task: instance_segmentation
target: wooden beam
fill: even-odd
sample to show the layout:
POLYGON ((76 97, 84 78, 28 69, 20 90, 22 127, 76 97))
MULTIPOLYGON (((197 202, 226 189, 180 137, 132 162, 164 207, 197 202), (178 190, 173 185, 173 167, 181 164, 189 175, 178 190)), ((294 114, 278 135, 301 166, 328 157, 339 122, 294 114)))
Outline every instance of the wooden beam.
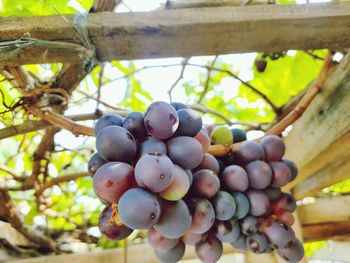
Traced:
POLYGON ((300 219, 304 225, 315 224, 319 224, 329 222, 333 222, 350 221, 350 195, 342 196, 326 198, 318 198, 314 204, 310 204, 299 207, 299 213, 300 219))
POLYGON ((314 174, 295 186, 293 189, 293 193, 296 199, 301 199, 307 196, 315 196, 323 189, 327 187, 335 184, 347 179, 350 178, 350 152, 345 151, 341 156, 333 156, 335 157, 333 161, 329 162, 323 167, 314 173, 314 174))
POLYGON ((323 240, 338 239, 345 236, 349 236, 350 234, 350 221, 345 221, 341 222, 333 223, 334 222, 328 223, 315 224, 307 225, 303 226, 303 230, 304 240, 306 242, 320 241, 323 240))
MULTIPOLYGON (((232 7, 195 8, 157 11, 144 13, 124 13, 118 14, 109 12, 92 14, 88 16, 88 28, 92 41, 96 45, 97 57, 100 61, 169 57, 222 54, 240 52, 263 51, 267 52, 294 49, 345 48, 350 46, 350 29, 348 25, 350 18, 350 3, 325 3, 298 5, 267 5, 232 7)), ((20 38, 28 32, 32 38, 54 41, 63 41, 73 43, 79 43, 78 37, 69 24, 64 21, 61 16, 24 17, 0 17, 0 41, 12 41, 20 38)), ((44 47, 28 47, 21 53, 1 60, 0 65, 14 65, 34 63, 71 62, 77 62, 82 60, 78 53, 62 49, 51 49, 44 47)), ((73 16, 65 15, 69 21, 73 21, 73 16)))
POLYGON ((298 178, 286 186, 287 190, 299 184, 296 188, 296 198, 300 199, 308 195, 309 190, 313 193, 320 190, 325 187, 345 179, 349 174, 343 169, 342 165, 348 166, 350 151, 350 110, 349 106, 350 102, 350 56, 348 53, 344 58, 328 79, 322 89, 299 120, 293 124, 293 128, 285 139, 286 145, 286 157, 295 161, 299 169, 298 178), (309 189, 310 181, 304 188, 302 185, 305 179, 313 175, 315 180, 309 189))
POLYGON ((171 0, 166 2, 165 8, 172 9, 196 8, 206 7, 210 7, 231 6, 239 6, 247 4, 248 5, 272 4, 272 1, 266 0, 253 0, 249 1, 243 0, 224 0, 226 1, 220 0, 171 0))
MULTIPOLYGON (((66 255, 52 256, 48 256, 30 259, 11 261, 13 263, 52 263, 63 262, 86 263, 111 263, 109 262, 122 263, 123 261, 123 248, 119 248, 117 249, 112 249, 94 252, 84 253, 79 253, 66 255)), ((152 248, 147 244, 140 245, 134 245, 128 247, 128 262, 131 263, 137 262, 148 263, 157 263, 158 261, 155 256, 152 248)), ((194 247, 190 246, 186 246, 185 256, 184 254, 183 260, 196 258, 194 247)), ((223 254, 235 253, 240 251, 234 249, 230 244, 224 244, 223 249, 224 247, 223 254)))

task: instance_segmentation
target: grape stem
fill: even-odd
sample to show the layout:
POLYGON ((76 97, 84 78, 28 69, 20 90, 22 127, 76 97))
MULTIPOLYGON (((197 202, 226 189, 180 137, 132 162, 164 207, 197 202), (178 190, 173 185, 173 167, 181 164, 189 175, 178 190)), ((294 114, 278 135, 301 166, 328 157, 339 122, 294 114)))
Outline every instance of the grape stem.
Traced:
MULTIPOLYGON (((305 94, 292 111, 287 114, 282 120, 277 123, 267 131, 265 135, 271 135, 269 134, 279 135, 290 125, 300 118, 315 97, 321 90, 322 87, 326 81, 333 63, 333 58, 332 53, 330 50, 325 58, 323 66, 316 80, 310 86, 305 94)), ((208 150, 208 152, 215 156, 224 156, 230 153, 234 153, 238 150, 241 143, 237 143, 229 145, 211 145, 208 150)), ((262 137, 255 140, 259 141, 262 137)))

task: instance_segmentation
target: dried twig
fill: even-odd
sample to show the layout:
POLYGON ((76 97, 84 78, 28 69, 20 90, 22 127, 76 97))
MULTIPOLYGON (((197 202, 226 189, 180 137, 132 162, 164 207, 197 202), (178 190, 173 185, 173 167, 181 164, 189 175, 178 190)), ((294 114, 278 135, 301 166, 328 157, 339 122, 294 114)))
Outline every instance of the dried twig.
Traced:
POLYGON ((210 68, 208 70, 207 77, 204 88, 199 98, 197 103, 200 104, 201 104, 202 101, 208 92, 209 90, 209 86, 211 78, 211 74, 212 70, 211 68, 215 66, 215 64, 218 58, 218 56, 215 56, 215 57, 212 61, 210 65, 210 68))
POLYGON ((181 62, 182 66, 180 73, 178 77, 175 81, 171 86, 171 88, 167 91, 169 98, 170 102, 172 102, 172 92, 177 85, 180 81, 181 80, 182 80, 184 75, 185 69, 190 58, 185 58, 184 60, 183 58, 182 64, 181 62))
POLYGON ((88 173, 86 172, 81 172, 79 173, 78 173, 62 176, 54 178, 51 180, 43 184, 35 193, 36 196, 38 196, 42 194, 46 189, 59 184, 63 182, 65 182, 88 176, 88 173))

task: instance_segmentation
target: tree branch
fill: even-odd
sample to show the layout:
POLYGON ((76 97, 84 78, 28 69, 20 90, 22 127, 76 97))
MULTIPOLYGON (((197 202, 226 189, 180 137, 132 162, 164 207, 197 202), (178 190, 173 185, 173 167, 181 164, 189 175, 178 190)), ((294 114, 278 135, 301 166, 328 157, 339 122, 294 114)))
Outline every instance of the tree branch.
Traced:
POLYGON ((200 96, 200 98, 199 98, 197 103, 200 104, 201 104, 202 101, 206 95, 208 91, 209 87, 209 85, 211 77, 212 68, 214 67, 217 60, 218 56, 215 56, 215 57, 212 61, 210 65, 210 69, 209 67, 207 77, 203 91, 200 96))
POLYGON ((253 86, 248 82, 247 82, 242 79, 237 75, 231 71, 220 68, 213 67, 206 65, 201 65, 188 63, 189 66, 201 67, 205 68, 209 70, 217 71, 225 73, 230 76, 236 79, 242 83, 242 84, 250 89, 255 93, 261 97, 272 109, 275 113, 277 116, 279 113, 280 109, 276 106, 274 104, 265 94, 253 86))
POLYGON ((65 182, 88 176, 88 173, 86 172, 82 172, 78 173, 62 176, 54 178, 51 178, 53 179, 49 181, 44 183, 35 193, 36 196, 40 196, 46 189, 59 184, 63 182, 65 182))
POLYGON ((172 92, 177 85, 183 77, 185 70, 185 69, 190 58, 185 58, 184 60, 183 58, 182 64, 181 62, 182 66, 180 73, 178 77, 172 85, 170 89, 167 91, 169 98, 170 102, 172 102, 172 92))

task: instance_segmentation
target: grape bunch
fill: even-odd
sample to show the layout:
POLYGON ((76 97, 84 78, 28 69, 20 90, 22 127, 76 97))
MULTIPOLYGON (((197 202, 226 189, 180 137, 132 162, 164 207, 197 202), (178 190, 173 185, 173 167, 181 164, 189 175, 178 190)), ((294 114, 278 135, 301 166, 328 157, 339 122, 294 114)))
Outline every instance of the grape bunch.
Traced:
POLYGON ((217 262, 222 255, 224 242, 230 243, 234 247, 244 251, 249 250, 256 254, 269 253, 275 250, 287 262, 298 262, 304 255, 302 243, 297 239, 291 227, 294 222, 293 212, 296 208, 296 202, 292 195, 281 191, 281 187, 292 181, 297 175, 297 169, 293 162, 283 158, 285 146, 281 138, 274 135, 265 136, 259 142, 247 141, 245 131, 241 129, 230 129, 224 126, 204 126, 200 114, 181 103, 167 103, 158 101, 151 104, 145 113, 131 112, 125 118, 111 113, 103 116, 96 122, 95 131, 97 151, 88 162, 88 170, 93 179, 93 188, 97 196, 106 206, 99 218, 99 229, 104 236, 113 240, 121 240, 129 236, 135 229, 147 231, 148 242, 154 249, 155 254, 159 261, 169 263, 178 261, 183 257, 186 245, 193 246, 199 259, 203 262, 217 262), (238 151, 226 157, 216 157, 207 152, 211 144, 231 144, 240 143, 238 151))

